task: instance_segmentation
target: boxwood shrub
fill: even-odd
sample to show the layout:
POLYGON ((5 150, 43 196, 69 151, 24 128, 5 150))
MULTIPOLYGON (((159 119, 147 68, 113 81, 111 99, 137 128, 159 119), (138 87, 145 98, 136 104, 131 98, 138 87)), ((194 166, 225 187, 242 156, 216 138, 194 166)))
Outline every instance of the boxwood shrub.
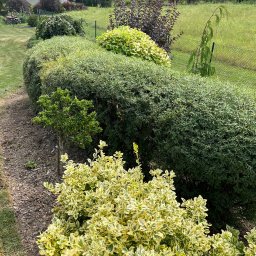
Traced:
POLYGON ((25 86, 29 96, 33 103, 35 105, 41 94, 41 85, 40 72, 43 66, 43 64, 49 62, 47 61, 55 60, 57 57, 64 56, 71 52, 75 49, 87 49, 97 48, 96 45, 82 38, 76 37, 56 37, 45 41, 40 43, 28 51, 23 65, 23 74, 25 86))
MULTIPOLYGON (((153 178, 148 182, 143 182, 141 166, 126 170, 121 152, 117 152, 112 156, 105 155, 102 149, 104 142, 100 142, 100 150, 96 151, 93 159, 86 164, 77 164, 72 161, 66 162, 66 168, 62 183, 56 185, 44 184, 57 198, 58 205, 54 208, 54 217, 47 230, 39 236, 38 242, 40 255, 77 255, 95 255, 144 256, 225 256, 253 256, 256 252, 256 228, 245 235, 248 245, 238 240, 239 232, 231 228, 215 235, 209 235, 209 224, 206 220, 207 213, 206 202, 201 196, 186 200, 181 203, 177 202, 173 181, 174 173, 166 171, 164 172, 159 169, 151 171, 153 178)), ((67 155, 63 155, 63 160, 67 160, 67 155)))
MULTIPOLYGON (((134 157, 131 153, 133 141, 139 144, 141 163, 148 170, 153 166, 175 170, 176 174, 177 194, 181 197, 190 198, 199 194, 208 199, 212 221, 230 220, 230 216, 240 210, 252 209, 256 202, 256 109, 255 102, 245 96, 239 95, 226 85, 194 76, 182 75, 175 73, 164 67, 135 58, 129 58, 100 50, 96 48, 74 52, 45 63, 41 76, 43 93, 48 93, 60 86, 68 89, 80 98, 92 99, 103 131, 102 138, 109 142, 111 151, 120 150, 125 153, 127 164, 131 165, 134 157)), ((149 172, 145 171, 146 180, 150 178, 149 172)))

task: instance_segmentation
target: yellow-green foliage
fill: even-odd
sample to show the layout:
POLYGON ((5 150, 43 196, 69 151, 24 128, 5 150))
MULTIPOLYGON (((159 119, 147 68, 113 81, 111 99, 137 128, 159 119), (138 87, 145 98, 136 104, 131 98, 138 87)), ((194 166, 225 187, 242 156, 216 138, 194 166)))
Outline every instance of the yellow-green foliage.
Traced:
POLYGON ((147 60, 155 62, 157 64, 165 65, 170 66, 170 59, 166 51, 157 46, 157 45, 148 35, 143 32, 136 29, 131 28, 127 26, 122 26, 115 29, 108 31, 97 38, 98 43, 103 47, 107 49, 116 53, 121 53, 128 56, 133 56, 141 58, 147 60))
MULTIPOLYGON (((147 183, 143 181, 143 176, 140 166, 125 171, 122 153, 118 152, 111 156, 106 156, 102 149, 107 144, 100 142, 100 149, 94 155, 94 160, 88 160, 88 164, 78 164, 68 160, 62 184, 51 185, 46 183, 47 188, 57 196, 58 206, 54 209, 55 214, 52 223, 44 233, 40 235, 38 242, 41 255, 56 256, 60 255, 67 256, 75 256, 86 255, 90 256, 109 255, 142 255, 146 256, 155 255, 181 256, 210 255, 231 256, 240 255, 253 256, 256 252, 255 243, 256 229, 246 236, 250 245, 246 247, 238 239, 238 232, 231 229, 212 236, 209 235, 209 225, 206 220, 206 201, 200 196, 190 200, 184 200, 182 204, 177 202, 173 182, 174 173, 157 169, 152 171, 153 179, 147 183)), ((67 156, 63 156, 63 160, 67 161, 67 156)))

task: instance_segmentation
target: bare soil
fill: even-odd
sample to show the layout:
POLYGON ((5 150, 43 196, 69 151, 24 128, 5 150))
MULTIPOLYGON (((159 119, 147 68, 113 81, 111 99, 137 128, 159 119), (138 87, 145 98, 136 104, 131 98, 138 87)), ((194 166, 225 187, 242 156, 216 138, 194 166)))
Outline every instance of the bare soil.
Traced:
POLYGON ((0 102, 0 146, 1 144, 4 159, 3 174, 10 192, 12 203, 16 216, 24 248, 28 256, 34 256, 39 255, 36 243, 37 236, 46 229, 50 222, 52 216, 51 212, 54 202, 53 196, 44 187, 42 183, 46 181, 56 183, 58 179, 56 168, 56 149, 55 151, 56 140, 53 134, 40 126, 32 124, 31 119, 35 116, 27 95, 23 90, 17 93, 0 102), (25 166, 28 161, 33 161, 37 166, 33 169, 28 170, 25 166))

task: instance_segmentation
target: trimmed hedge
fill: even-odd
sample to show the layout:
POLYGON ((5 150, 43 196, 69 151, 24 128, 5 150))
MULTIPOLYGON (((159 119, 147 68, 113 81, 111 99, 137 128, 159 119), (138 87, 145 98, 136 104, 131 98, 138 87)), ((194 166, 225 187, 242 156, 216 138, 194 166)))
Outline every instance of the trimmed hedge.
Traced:
MULTIPOLYGON (((133 155, 131 155, 133 142, 138 143, 141 153, 141 161, 144 166, 156 165, 161 167, 175 170, 177 176, 175 180, 178 195, 189 198, 200 194, 207 199, 212 214, 226 221, 225 216, 230 219, 229 213, 236 207, 243 210, 252 209, 256 202, 256 106, 252 100, 244 96, 239 96, 227 86, 194 76, 182 76, 165 67, 161 67, 152 63, 107 52, 92 46, 94 49, 87 47, 86 50, 71 53, 56 59, 45 64, 41 77, 43 84, 43 93, 51 92, 60 86, 68 89, 80 98, 93 99, 98 118, 104 131, 102 136, 110 145, 112 151, 119 150, 123 151, 127 157, 128 164, 132 164, 133 155)), ((38 45, 31 55, 36 59, 43 59, 39 56, 35 57, 35 52, 41 52, 48 47, 52 52, 51 43, 38 45)), ((27 63, 31 62, 28 56, 27 63)), ((146 178, 150 175, 145 172, 146 178)))
POLYGON ((41 85, 40 72, 43 66, 43 64, 56 59, 61 56, 64 56, 71 52, 75 49, 88 49, 97 48, 96 45, 82 38, 76 37, 56 37, 49 40, 42 42, 38 43, 37 47, 34 47, 28 51, 23 65, 23 74, 25 86, 28 94, 33 104, 37 104, 36 103, 42 93, 41 90, 41 85))

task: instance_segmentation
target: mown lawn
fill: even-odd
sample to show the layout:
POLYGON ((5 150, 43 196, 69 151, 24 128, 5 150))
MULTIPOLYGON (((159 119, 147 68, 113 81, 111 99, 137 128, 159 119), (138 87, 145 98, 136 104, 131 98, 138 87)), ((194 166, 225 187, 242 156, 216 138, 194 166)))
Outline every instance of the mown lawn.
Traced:
MULTIPOLYGON (((33 30, 22 25, 15 25, 15 26, 3 24, 0 16, 0 99, 23 85, 22 70, 22 65, 26 49, 25 45, 28 38, 33 34, 33 30)), ((21 243, 19 235, 17 231, 17 226, 14 213, 11 207, 7 189, 1 175, 3 166, 2 163, 2 158, 0 154, 0 255, 13 256, 23 255, 21 243)))
POLYGON ((26 48, 25 46, 28 39, 34 32, 34 30, 25 26, 27 25, 23 25, 25 24, 12 26, 13 25, 6 25, 2 23, 0 18, 0 98, 4 97, 7 94, 22 86, 23 82, 22 73, 22 65, 25 54, 26 48))
MULTIPOLYGON (((5 182, 2 176, 3 160, 1 156, 1 155, 0 156, 0 255, 3 256, 20 256, 24 255, 21 243, 20 237, 17 230, 17 224, 15 218, 14 212, 10 205, 10 201, 8 192, 6 186, 5 182)), ((0 155, 2 152, 1 153, 1 147, 0 149, 0 155)))

